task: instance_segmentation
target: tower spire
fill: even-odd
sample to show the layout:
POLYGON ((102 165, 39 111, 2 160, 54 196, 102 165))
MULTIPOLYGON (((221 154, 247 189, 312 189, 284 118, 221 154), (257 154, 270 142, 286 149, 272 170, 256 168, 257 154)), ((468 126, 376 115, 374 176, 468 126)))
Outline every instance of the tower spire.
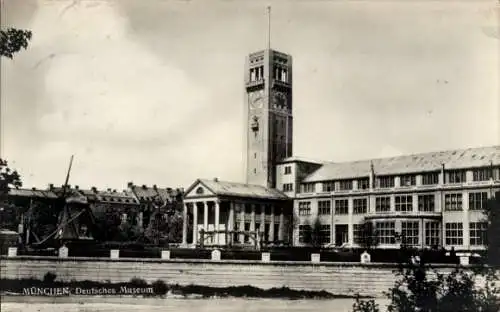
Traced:
POLYGON ((268 22, 268 36, 267 49, 270 50, 271 48, 271 6, 267 6, 268 22))

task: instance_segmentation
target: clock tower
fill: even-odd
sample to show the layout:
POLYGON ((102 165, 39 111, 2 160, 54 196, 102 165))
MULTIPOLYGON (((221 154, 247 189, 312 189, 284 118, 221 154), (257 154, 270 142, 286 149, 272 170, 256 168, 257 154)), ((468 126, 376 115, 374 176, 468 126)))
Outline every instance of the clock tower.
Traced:
POLYGON ((276 163, 292 155, 292 134, 293 129, 292 106, 292 56, 268 49, 251 54, 247 57, 245 69, 245 108, 246 164, 246 183, 260 185, 271 188, 276 188, 276 163))

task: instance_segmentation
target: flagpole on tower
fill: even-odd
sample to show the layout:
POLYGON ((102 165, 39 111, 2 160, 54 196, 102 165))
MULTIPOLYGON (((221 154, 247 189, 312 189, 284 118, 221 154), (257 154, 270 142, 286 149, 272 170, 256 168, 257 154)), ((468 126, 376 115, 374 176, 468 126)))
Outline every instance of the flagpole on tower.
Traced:
POLYGON ((271 6, 269 6, 267 7, 268 19, 268 42, 267 47, 269 51, 271 47, 271 6))

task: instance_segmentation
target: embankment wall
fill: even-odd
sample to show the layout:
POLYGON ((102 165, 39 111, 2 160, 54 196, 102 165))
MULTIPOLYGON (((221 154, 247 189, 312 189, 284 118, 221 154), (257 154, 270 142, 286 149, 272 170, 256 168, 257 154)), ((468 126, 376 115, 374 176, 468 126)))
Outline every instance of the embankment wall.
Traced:
MULTIPOLYGON (((116 259, 102 258, 67 258, 27 256, 9 257, 2 256, 0 263, 1 277, 5 279, 18 279, 34 277, 40 279, 49 271, 57 274, 57 280, 69 281, 74 280, 82 280, 124 282, 136 277, 150 282, 160 279, 168 283, 183 285, 191 284, 217 287, 238 286, 249 285, 265 289, 285 286, 292 289, 303 290, 327 291, 334 294, 349 295, 357 294, 378 297, 391 287, 396 279, 394 272, 397 268, 395 264, 326 263, 296 262, 271 262, 232 260, 213 261, 209 260, 116 259)), ((453 267, 441 265, 436 267, 443 272, 450 272, 453 267)))

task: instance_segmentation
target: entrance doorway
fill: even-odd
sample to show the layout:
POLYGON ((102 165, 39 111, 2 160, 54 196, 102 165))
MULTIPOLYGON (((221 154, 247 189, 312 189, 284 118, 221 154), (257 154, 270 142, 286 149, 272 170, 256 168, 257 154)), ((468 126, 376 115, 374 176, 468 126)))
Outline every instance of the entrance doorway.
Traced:
POLYGON ((335 225, 335 245, 337 246, 341 246, 346 243, 348 242, 348 225, 346 224, 337 224, 339 225, 335 225))

